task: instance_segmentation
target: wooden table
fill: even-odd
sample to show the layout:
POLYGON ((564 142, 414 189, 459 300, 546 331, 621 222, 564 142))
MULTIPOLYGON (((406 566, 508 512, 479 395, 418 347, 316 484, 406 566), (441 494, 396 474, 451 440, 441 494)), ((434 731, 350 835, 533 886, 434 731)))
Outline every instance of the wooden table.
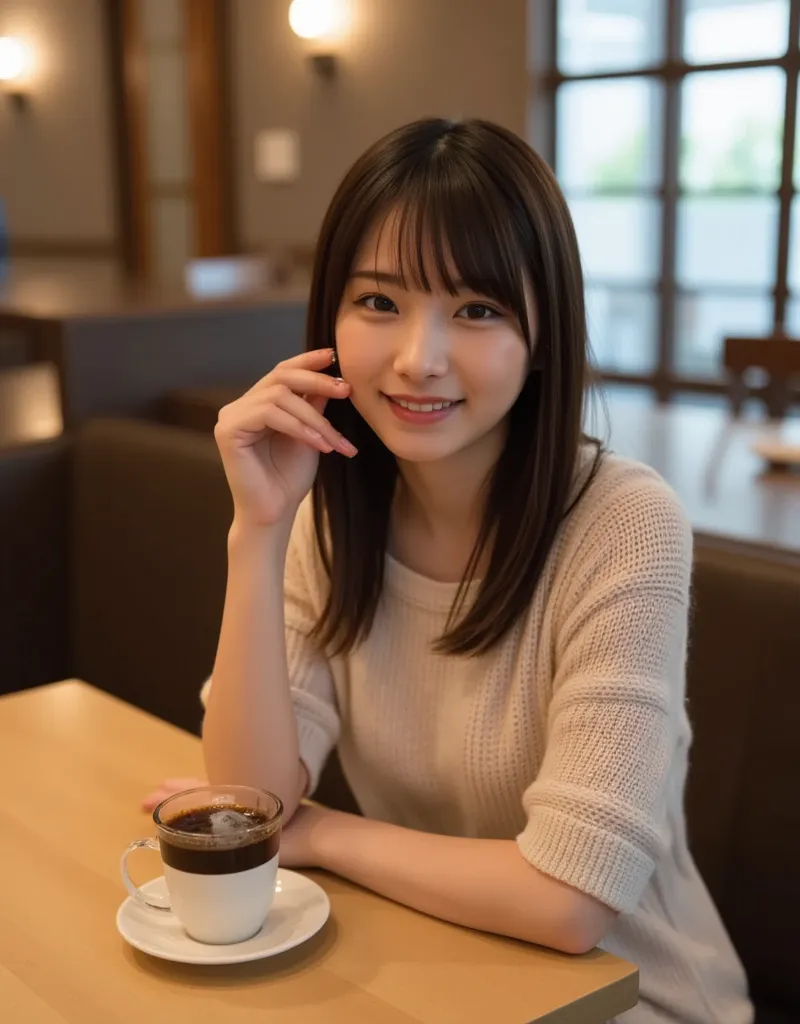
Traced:
MULTIPOLYGON (((545 1021, 555 1024, 598 1024, 636 1004, 639 975, 633 966, 600 950, 577 958, 455 927, 410 911, 324 873, 312 873, 330 895, 333 915, 321 933, 308 943, 280 957, 233 967, 194 967, 160 961, 131 949, 115 931, 115 913, 124 895, 118 872, 119 855, 129 840, 152 833, 150 818, 137 809, 142 795, 164 775, 197 774, 203 770, 198 740, 82 683, 71 681, 0 698, 0 867, 3 871, 0 915, 0 1017, 11 1024, 108 1024, 238 1022, 317 1024, 455 1024, 545 1021)), ((144 874, 144 855, 136 867, 144 874)))
POLYGON ((594 415, 589 423, 600 436, 609 437, 611 449, 654 467, 676 491, 686 508, 699 541, 746 544, 800 555, 800 476, 796 473, 769 473, 762 458, 751 450, 752 443, 761 436, 777 433, 800 444, 800 423, 787 421, 782 428, 753 417, 734 422, 724 407, 677 405, 659 406, 646 399, 617 392, 608 394, 609 432, 602 415, 594 415))

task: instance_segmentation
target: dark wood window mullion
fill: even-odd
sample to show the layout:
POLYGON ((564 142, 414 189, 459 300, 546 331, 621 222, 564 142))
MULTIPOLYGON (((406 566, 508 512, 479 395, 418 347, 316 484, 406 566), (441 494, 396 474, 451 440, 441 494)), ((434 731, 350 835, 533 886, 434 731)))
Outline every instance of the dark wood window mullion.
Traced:
MULTIPOLYGON (((558 0, 552 0, 550 7, 550 18, 547 27, 550 43, 551 62, 548 73, 549 78, 558 72, 559 64, 559 5, 558 0)), ((557 160, 558 131, 557 102, 557 90, 552 89, 551 115, 549 125, 549 139, 551 166, 558 175, 557 160)), ((548 89, 546 82, 542 79, 541 88, 548 89)))
MULTIPOLYGON (((677 250, 677 207, 679 195, 680 139, 681 129, 681 96, 682 76, 668 73, 665 77, 663 157, 663 183, 660 298, 657 366, 654 381, 656 396, 660 402, 668 401, 674 388, 672 383, 676 334, 677 294, 676 268, 677 250)), ((684 0, 674 0, 666 3, 666 24, 667 66, 674 65, 681 56, 684 0)))
POLYGON ((194 256, 211 257, 230 253, 235 250, 233 216, 234 204, 231 159, 233 140, 230 128, 230 104, 229 71, 227 64, 229 10, 224 0, 184 0, 185 21, 187 30, 186 42, 187 90, 190 134, 191 188, 195 229, 194 256))
POLYGON ((138 6, 134 0, 105 0, 105 20, 111 70, 111 97, 113 111, 117 212, 123 249, 122 268, 127 277, 146 278, 151 266, 148 203, 146 116, 149 84, 149 74, 138 6))
POLYGON ((553 89, 566 82, 611 81, 623 78, 674 77, 694 73, 755 70, 767 67, 783 67, 785 62, 781 56, 768 58, 755 58, 751 60, 740 60, 690 64, 681 57, 667 60, 653 65, 628 69, 605 70, 564 74, 554 70, 549 84, 553 89))
POLYGON ((794 194, 793 179, 797 116, 798 72, 800 68, 800 51, 798 47, 798 34, 800 30, 800 4, 795 2, 790 5, 789 32, 789 43, 786 67, 786 94, 781 175, 779 191, 779 225, 775 293, 774 323, 776 331, 782 331, 785 323, 786 307, 789 295, 788 286, 788 270, 791 224, 791 211, 794 194))

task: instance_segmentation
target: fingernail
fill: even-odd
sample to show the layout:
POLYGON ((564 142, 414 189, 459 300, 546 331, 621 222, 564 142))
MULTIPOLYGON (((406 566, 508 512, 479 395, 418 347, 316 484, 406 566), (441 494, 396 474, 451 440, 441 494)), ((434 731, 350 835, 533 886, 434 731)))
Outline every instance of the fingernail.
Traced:
POLYGON ((339 441, 339 448, 342 453, 348 456, 354 456, 358 454, 358 450, 345 438, 341 437, 339 441))
POLYGON ((348 386, 346 381, 340 377, 332 378, 334 384, 339 387, 348 386))

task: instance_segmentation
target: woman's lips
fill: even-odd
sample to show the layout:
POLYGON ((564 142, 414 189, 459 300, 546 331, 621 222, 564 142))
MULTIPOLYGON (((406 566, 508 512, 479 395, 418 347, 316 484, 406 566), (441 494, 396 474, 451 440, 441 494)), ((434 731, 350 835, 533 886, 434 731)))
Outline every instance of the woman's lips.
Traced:
POLYGON ((403 422, 420 425, 427 425, 440 422, 450 417, 463 402, 463 400, 451 400, 440 398, 413 399, 405 396, 394 396, 384 395, 393 414, 403 422))

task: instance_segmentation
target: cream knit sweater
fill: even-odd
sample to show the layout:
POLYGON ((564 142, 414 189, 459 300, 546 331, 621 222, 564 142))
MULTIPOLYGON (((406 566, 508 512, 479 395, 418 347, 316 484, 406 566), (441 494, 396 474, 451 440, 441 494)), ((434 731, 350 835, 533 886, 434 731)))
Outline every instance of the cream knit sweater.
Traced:
POLYGON ((516 839, 521 855, 539 870, 590 894, 620 913, 603 947, 637 964, 641 981, 640 1006, 619 1018, 619 1024, 748 1024, 752 1019, 744 973, 688 851, 682 802, 691 732, 684 707, 686 639, 692 547, 691 532, 677 499, 654 471, 607 454, 592 485, 562 526, 529 611, 496 650, 474 659, 433 654, 429 645, 442 631, 457 587, 423 578, 387 555, 384 594, 370 638, 348 657, 327 660, 316 654, 306 637, 323 606, 326 580, 315 546, 310 501, 303 504, 293 530, 285 578, 288 658, 301 751, 314 788, 329 752, 337 745, 345 774, 364 815, 415 829, 457 836, 516 839))

